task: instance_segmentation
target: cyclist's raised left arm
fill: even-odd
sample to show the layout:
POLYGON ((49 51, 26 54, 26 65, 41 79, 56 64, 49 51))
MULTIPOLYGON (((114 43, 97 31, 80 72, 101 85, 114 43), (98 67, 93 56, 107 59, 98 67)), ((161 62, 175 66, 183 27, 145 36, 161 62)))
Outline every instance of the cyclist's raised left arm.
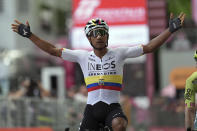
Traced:
POLYGON ((171 34, 181 28, 183 24, 185 18, 185 14, 184 13, 180 13, 180 14, 178 18, 173 18, 173 14, 171 12, 169 24, 169 28, 168 28, 164 31, 158 36, 151 40, 148 44, 143 46, 143 50, 144 54, 153 52, 155 50, 163 44, 164 44, 164 42, 168 39, 171 34))

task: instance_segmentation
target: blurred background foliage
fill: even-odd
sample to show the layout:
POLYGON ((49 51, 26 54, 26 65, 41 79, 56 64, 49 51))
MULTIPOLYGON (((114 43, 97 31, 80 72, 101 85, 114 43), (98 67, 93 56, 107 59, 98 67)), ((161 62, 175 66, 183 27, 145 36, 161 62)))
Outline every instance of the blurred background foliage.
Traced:
POLYGON ((187 18, 187 19, 191 19, 192 17, 192 12, 191 14, 192 10, 191 4, 192 6, 191 1, 192 0, 167 0, 167 10, 169 15, 171 11, 175 16, 179 15, 180 12, 184 12, 186 14, 187 18))

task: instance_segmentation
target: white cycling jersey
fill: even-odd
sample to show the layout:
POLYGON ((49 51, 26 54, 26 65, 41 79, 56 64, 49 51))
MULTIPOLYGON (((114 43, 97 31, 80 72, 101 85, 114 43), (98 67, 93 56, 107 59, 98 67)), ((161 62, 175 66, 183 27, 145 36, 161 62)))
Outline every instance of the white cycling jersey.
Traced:
POLYGON ((121 47, 112 49, 108 49, 107 53, 102 57, 102 59, 95 55, 94 51, 78 50, 72 50, 63 48, 62 51, 62 59, 70 61, 79 63, 83 73, 86 85, 88 91, 88 95, 87 104, 89 104, 93 105, 98 102, 102 101, 108 104, 115 103, 119 103, 120 96, 120 92, 122 88, 123 70, 124 60, 127 58, 131 58, 139 56, 143 54, 143 49, 142 45, 136 45, 138 46, 126 47, 121 47))

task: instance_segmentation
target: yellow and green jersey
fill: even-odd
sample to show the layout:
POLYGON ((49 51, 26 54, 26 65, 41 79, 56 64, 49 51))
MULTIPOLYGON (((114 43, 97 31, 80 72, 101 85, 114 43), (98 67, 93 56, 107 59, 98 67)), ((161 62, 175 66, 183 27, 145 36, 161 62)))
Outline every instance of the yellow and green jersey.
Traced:
POLYGON ((197 93, 197 71, 193 73, 192 74, 191 76, 187 78, 186 82, 185 93, 184 95, 185 99, 185 105, 188 107, 195 107, 195 93, 197 93))

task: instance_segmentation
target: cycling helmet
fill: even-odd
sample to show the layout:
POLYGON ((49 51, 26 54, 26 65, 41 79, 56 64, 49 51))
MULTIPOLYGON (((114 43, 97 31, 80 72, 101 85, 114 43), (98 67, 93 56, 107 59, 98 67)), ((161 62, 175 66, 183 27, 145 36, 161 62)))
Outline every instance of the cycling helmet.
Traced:
POLYGON ((194 58, 197 63, 197 50, 195 50, 194 57, 194 58))
POLYGON ((91 31, 92 30, 96 28, 102 28, 106 29, 106 30, 108 34, 109 28, 106 22, 103 20, 99 18, 95 18, 97 19, 92 19, 89 21, 88 22, 85 27, 85 32, 86 36, 89 36, 91 31))

